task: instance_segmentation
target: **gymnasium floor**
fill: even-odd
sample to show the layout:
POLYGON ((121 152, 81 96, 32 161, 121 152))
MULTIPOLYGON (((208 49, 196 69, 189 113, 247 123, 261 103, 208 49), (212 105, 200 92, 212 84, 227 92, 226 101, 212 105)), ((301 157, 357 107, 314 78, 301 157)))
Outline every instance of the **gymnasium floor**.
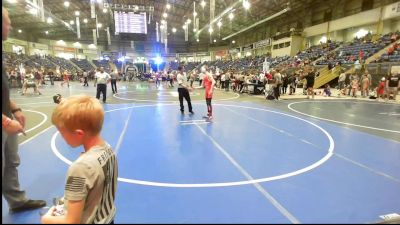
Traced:
MULTIPOLYGON (((154 84, 140 83, 119 83, 119 93, 113 96, 109 85, 107 102, 104 106, 106 116, 102 135, 114 147, 119 159, 119 179, 116 203, 117 207, 116 223, 372 223, 382 221, 380 216, 400 212, 400 105, 359 100, 306 100, 302 99, 284 100, 276 102, 245 94, 241 96, 231 92, 216 91, 213 102, 214 119, 211 124, 202 118, 206 113, 203 89, 196 89, 192 95, 194 115, 180 115, 176 88, 162 87, 156 89, 154 84)), ((20 136, 20 183, 30 198, 46 200, 50 206, 54 197, 62 196, 65 176, 69 164, 78 156, 82 149, 73 149, 65 143, 50 122, 51 113, 55 105, 51 98, 56 92, 66 96, 82 93, 95 96, 95 87, 83 87, 78 82, 62 89, 57 81, 55 86, 47 86, 41 89, 42 96, 28 95, 22 96, 12 89, 12 97, 22 107, 27 118, 27 137, 20 136)), ((3 198, 2 223, 40 223, 39 210, 9 215, 7 204, 3 198)))

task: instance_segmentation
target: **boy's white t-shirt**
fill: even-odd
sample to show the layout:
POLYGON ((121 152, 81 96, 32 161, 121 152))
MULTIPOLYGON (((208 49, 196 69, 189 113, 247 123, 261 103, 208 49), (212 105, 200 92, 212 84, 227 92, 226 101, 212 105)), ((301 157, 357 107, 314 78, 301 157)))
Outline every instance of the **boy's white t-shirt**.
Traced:
POLYGON ((80 222, 84 224, 92 223, 99 224, 107 224, 113 221, 116 212, 115 201, 115 195, 117 186, 118 170, 118 165, 116 156, 110 145, 107 144, 102 146, 95 146, 87 152, 81 154, 79 158, 74 162, 72 164, 68 170, 65 188, 64 199, 65 208, 68 212, 68 200, 75 201, 85 200, 85 204, 83 214, 80 222))

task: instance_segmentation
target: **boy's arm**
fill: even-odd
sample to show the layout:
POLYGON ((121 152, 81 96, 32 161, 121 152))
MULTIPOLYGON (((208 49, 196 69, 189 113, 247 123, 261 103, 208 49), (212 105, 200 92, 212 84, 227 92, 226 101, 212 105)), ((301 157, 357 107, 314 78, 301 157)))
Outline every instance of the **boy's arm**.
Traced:
POLYGON ((81 223, 81 220, 84 207, 85 204, 85 200, 81 200, 79 201, 68 201, 68 211, 66 211, 64 215, 60 216, 53 216, 52 214, 54 211, 54 207, 50 208, 50 210, 41 218, 41 222, 44 224, 77 224, 81 223))

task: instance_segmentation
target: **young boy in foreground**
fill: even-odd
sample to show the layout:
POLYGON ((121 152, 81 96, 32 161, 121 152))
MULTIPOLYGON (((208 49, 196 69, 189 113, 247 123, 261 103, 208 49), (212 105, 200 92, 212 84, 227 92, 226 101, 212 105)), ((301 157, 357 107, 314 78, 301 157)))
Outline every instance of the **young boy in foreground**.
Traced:
POLYGON ((84 146, 84 151, 75 162, 74 161, 68 170, 64 195, 64 204, 62 208, 53 206, 41 219, 42 223, 97 223, 108 224, 113 223, 116 211, 115 202, 115 196, 117 185, 118 169, 116 157, 110 145, 104 141, 100 134, 104 119, 104 111, 98 99, 92 97, 80 95, 81 96, 73 96, 62 100, 56 107, 52 115, 52 122, 57 128, 66 142, 72 147, 84 146))

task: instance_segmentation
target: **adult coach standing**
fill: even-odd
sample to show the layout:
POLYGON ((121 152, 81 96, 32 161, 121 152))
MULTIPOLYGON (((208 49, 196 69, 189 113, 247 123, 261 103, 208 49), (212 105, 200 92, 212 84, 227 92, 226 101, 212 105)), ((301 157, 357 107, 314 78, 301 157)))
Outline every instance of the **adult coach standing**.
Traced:
MULTIPOLYGON (((20 163, 20 159, 18 153, 17 135, 24 132, 25 122, 25 117, 21 110, 10 98, 9 88, 4 65, 2 67, 2 194, 8 203, 10 212, 18 212, 42 207, 46 205, 46 202, 42 200, 31 200, 27 198, 24 191, 20 190, 20 186, 18 178, 18 172, 17 168, 20 163)), ((11 26, 11 22, 8 15, 8 11, 4 8, 2 8, 2 40, 5 41, 8 37, 11 26)))
POLYGON ((105 72, 103 67, 100 67, 100 71, 96 73, 95 77, 96 77, 97 90, 96 97, 98 99, 100 99, 100 93, 102 93, 103 97, 103 103, 106 103, 106 99, 107 85, 111 78, 109 74, 105 72))
POLYGON ((183 97, 187 101, 189 110, 189 113, 193 114, 192 106, 190 97, 189 92, 189 88, 187 84, 187 78, 185 74, 183 72, 183 67, 179 65, 178 70, 177 80, 178 84, 178 90, 180 105, 180 109, 181 113, 184 113, 183 97))

